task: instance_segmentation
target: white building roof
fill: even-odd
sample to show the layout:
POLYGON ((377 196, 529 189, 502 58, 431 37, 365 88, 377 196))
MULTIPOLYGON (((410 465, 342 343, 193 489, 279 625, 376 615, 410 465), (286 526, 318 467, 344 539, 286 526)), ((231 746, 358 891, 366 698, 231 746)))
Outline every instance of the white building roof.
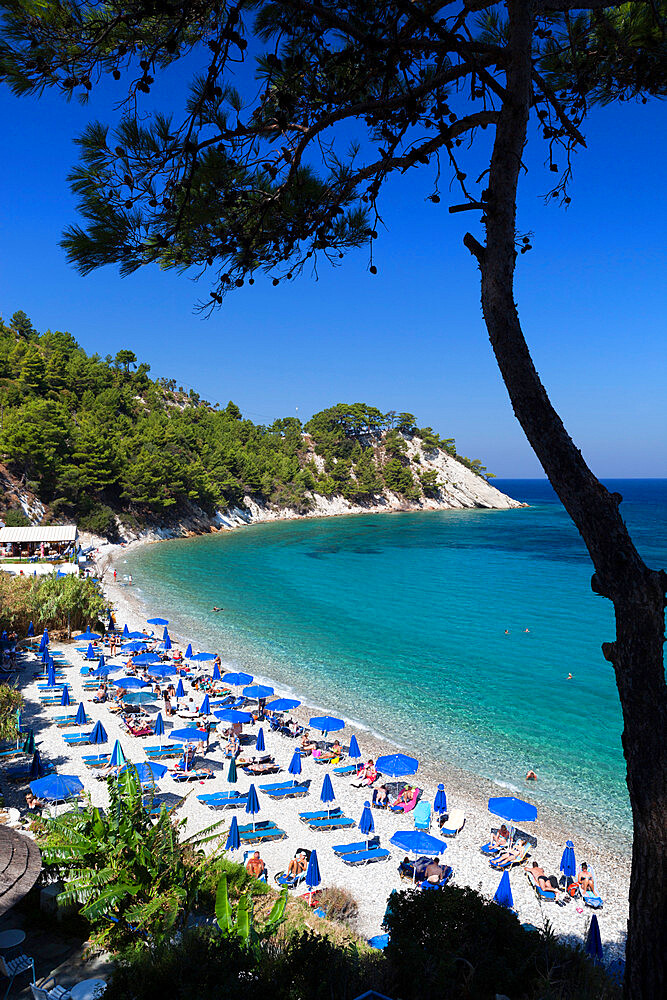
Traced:
POLYGON ((77 540, 77 530, 76 525, 57 525, 51 526, 11 527, 0 528, 0 544, 14 543, 68 542, 77 540))

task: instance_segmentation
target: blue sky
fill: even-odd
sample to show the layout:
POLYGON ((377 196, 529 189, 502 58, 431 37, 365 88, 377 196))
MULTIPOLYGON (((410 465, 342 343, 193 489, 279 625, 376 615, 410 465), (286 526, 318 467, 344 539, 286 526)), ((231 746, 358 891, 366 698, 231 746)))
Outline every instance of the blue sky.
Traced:
MULTIPOLYGON (((473 213, 449 217, 445 190, 439 207, 427 202, 432 176, 426 169, 392 181, 382 202, 385 227, 375 245, 377 276, 368 275, 366 251, 354 252, 335 270, 322 263, 317 281, 308 276, 276 289, 263 279, 229 296, 220 311, 207 321, 193 311, 195 301, 209 290, 176 273, 145 269, 124 280, 111 267, 82 279, 67 263, 58 243, 62 229, 77 218, 65 175, 77 157, 72 140, 91 116, 108 120, 108 94, 104 90, 86 107, 62 102, 55 94, 19 100, 0 88, 0 104, 5 140, 0 166, 2 245, 0 312, 6 319, 18 308, 26 311, 38 329, 68 329, 87 350, 105 355, 129 346, 156 374, 171 377, 211 401, 235 400, 247 416, 261 423, 295 413, 305 420, 316 410, 340 401, 364 401, 384 409, 408 410, 446 436, 455 436, 459 452, 481 460, 500 477, 529 477, 543 474, 514 417, 490 348, 481 315, 477 267, 460 242, 467 226, 475 226, 473 213)), ((577 155, 571 207, 566 212, 541 197, 554 177, 543 168, 544 148, 533 140, 520 193, 519 229, 533 232, 533 252, 520 257, 516 289, 520 315, 538 369, 571 434, 596 473, 604 477, 667 476, 667 356, 664 345, 666 275, 664 169, 667 152, 664 105, 656 102, 595 110, 585 130, 589 148, 577 155)), ((172 99, 168 89, 162 107, 172 99)))

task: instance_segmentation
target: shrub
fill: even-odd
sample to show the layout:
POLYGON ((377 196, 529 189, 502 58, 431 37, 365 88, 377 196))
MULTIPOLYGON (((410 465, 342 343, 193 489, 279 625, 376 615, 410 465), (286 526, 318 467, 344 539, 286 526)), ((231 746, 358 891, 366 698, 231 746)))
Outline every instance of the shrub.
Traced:
POLYGON ((99 504, 95 506, 87 513, 80 516, 78 526, 82 530, 110 538, 116 537, 117 533, 117 527, 114 513, 109 506, 99 504))
POLYGON ((354 896, 345 889, 337 886, 332 886, 322 891, 318 898, 321 906, 326 912, 327 918, 347 923, 353 921, 358 916, 358 904, 354 896))
POLYGON ((6 527, 19 527, 30 526, 30 520, 21 508, 11 508, 2 516, 6 527))

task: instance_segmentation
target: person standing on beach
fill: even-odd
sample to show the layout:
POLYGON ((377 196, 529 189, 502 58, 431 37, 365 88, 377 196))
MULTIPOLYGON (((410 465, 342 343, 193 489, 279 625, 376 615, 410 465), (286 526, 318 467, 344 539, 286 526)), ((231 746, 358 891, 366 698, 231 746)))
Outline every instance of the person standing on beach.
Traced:
POLYGON ((117 572, 114 568, 113 575, 114 582, 116 582, 117 572))

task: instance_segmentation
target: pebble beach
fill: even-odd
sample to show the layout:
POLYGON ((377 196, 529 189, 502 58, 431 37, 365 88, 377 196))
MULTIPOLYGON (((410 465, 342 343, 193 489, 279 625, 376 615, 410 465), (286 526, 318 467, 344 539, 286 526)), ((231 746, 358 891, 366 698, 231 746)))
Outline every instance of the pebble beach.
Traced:
MULTIPOLYGON (((320 793, 326 768, 309 757, 303 757, 300 783, 309 782, 309 794, 303 798, 274 801, 258 789, 264 783, 288 779, 287 768, 298 742, 264 728, 266 749, 281 767, 280 775, 250 778, 239 768, 235 789, 244 793, 252 782, 258 790, 261 808, 256 820, 272 820, 288 834, 284 840, 257 845, 272 882, 276 873, 285 870, 298 848, 317 849, 322 885, 343 887, 353 895, 360 909, 354 930, 367 939, 380 933, 388 895, 401 886, 397 868, 405 854, 389 844, 393 832, 413 829, 413 817, 374 809, 375 835, 391 853, 388 861, 357 868, 347 866, 332 852, 332 845, 363 839, 357 829, 314 833, 298 819, 301 811, 321 808, 320 793)), ((449 809, 463 809, 466 825, 457 836, 449 839, 440 860, 454 869, 452 883, 473 888, 492 898, 501 877, 479 850, 499 821, 487 811, 488 797, 518 793, 441 762, 421 763, 416 775, 409 780, 423 791, 422 797, 432 803, 439 783, 444 783, 449 809)), ((577 862, 586 861, 593 870, 604 907, 597 911, 606 963, 623 959, 627 923, 630 859, 597 836, 589 841, 579 836, 574 839, 577 862)), ((42 707, 38 699, 37 662, 24 666, 19 682, 26 701, 24 720, 35 727, 35 737, 43 758, 60 772, 79 776, 94 805, 106 805, 107 785, 82 763, 82 756, 95 750, 67 747, 61 731, 51 721, 68 709, 42 707)), ((224 740, 213 732, 207 754, 198 754, 196 764, 214 771, 214 779, 183 784, 166 775, 158 784, 158 795, 178 805, 174 816, 186 820, 188 834, 223 819, 223 838, 234 811, 240 824, 251 819, 241 810, 213 810, 197 800, 197 795, 228 790, 224 740)), ((548 921, 557 934, 573 943, 584 941, 592 911, 573 899, 563 906, 538 901, 524 871, 518 866, 509 872, 515 910, 521 921, 541 928, 548 921)), ((72 644, 51 646, 62 651, 72 666, 66 669, 73 706, 83 699, 92 725, 100 718, 108 735, 108 743, 99 750, 108 753, 118 738, 128 760, 135 762, 146 760, 144 746, 157 741, 130 736, 104 704, 92 704, 93 692, 83 691, 83 657, 72 644)), ((530 855, 550 874, 557 874, 565 842, 572 836, 556 815, 541 807, 536 822, 525 828, 538 840, 530 855)), ((146 629, 145 611, 132 595, 132 588, 109 582, 109 568, 104 574, 104 588, 120 628, 126 622, 130 630, 146 629)), ((347 777, 332 775, 337 807, 358 823, 364 804, 373 791, 352 786, 347 777)), ((353 731, 365 760, 400 748, 373 733, 348 726, 336 735, 346 747, 353 731)), ((24 789, 4 785, 6 805, 25 808, 24 789)), ((185 683, 186 699, 179 704, 190 711, 199 707, 204 696, 185 683)), ((303 704, 290 714, 303 725, 323 707, 303 704)), ((257 725, 244 727, 243 755, 253 754, 257 725)), ((175 647, 184 650, 189 640, 179 633, 179 621, 170 621, 169 632, 175 647)), ((165 743, 171 729, 189 725, 188 716, 175 715, 165 722, 165 743)), ((530 783, 519 794, 530 802, 530 783)), ((326 712, 337 716, 336 705, 327 705, 326 712)), ((205 664, 202 672, 211 674, 212 664, 205 664)), ((431 835, 438 836, 437 823, 432 824, 431 835)), ((234 860, 242 860, 242 851, 231 855, 234 860)), ((116 554, 106 549, 104 561, 116 554)))

